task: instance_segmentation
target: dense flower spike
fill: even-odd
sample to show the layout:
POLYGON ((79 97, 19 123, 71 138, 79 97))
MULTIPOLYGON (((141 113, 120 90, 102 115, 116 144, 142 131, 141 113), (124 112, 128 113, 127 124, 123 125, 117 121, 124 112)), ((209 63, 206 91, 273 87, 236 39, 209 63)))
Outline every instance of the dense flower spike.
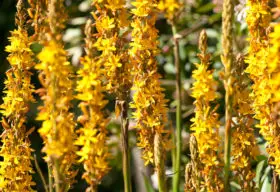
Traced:
POLYGON ((219 134, 218 130, 220 125, 219 124, 218 115, 216 112, 216 108, 212 108, 211 106, 217 97, 216 91, 217 87, 217 82, 213 78, 213 72, 208 69, 209 65, 210 55, 206 52, 207 46, 207 36, 205 31, 202 31, 200 37, 199 48, 201 52, 198 56, 202 62, 200 64, 196 64, 197 69, 193 71, 193 77, 195 80, 192 90, 192 95, 195 99, 195 117, 191 120, 193 123, 190 130, 194 131, 194 135, 196 138, 198 145, 199 158, 201 163, 201 174, 203 181, 199 186, 207 191, 223 191, 223 184, 220 177, 220 171, 221 161, 218 152, 220 140, 219 134))
POLYGON ((74 132, 75 124, 73 120, 73 113, 68 112, 71 106, 71 100, 73 99, 72 90, 73 84, 71 79, 72 75, 72 72, 70 64, 67 60, 67 54, 63 47, 61 40, 61 35, 65 19, 65 15, 61 14, 63 9, 63 0, 53 0, 49 2, 48 15, 50 28, 50 32, 45 35, 49 40, 48 42, 44 42, 44 48, 38 56, 40 62, 34 67, 40 71, 39 79, 43 87, 37 91, 41 95, 44 105, 39 107, 40 111, 38 115, 37 120, 43 121, 42 126, 39 130, 39 132, 44 141, 44 146, 43 150, 46 154, 45 160, 51 168, 52 174, 54 175, 56 187, 56 191, 64 191, 70 188, 76 174, 72 167, 76 160, 74 140, 75 136, 74 132))
POLYGON ((143 149, 143 157, 145 161, 145 164, 154 163, 154 143, 154 137, 156 133, 165 134, 164 126, 167 120, 166 113, 167 113, 166 104, 166 100, 164 99, 163 88, 161 88, 159 80, 160 76, 157 72, 157 64, 155 57, 158 51, 157 44, 158 46, 157 33, 156 27, 154 27, 156 18, 153 10, 156 5, 156 2, 152 0, 148 1, 142 1, 138 0, 132 3, 135 7, 132 11, 134 15, 134 19, 132 23, 133 30, 132 33, 132 40, 130 53, 131 61, 133 65, 134 81, 133 89, 135 92, 131 106, 131 107, 137 109, 133 114, 137 122, 136 128, 139 128, 139 141, 138 146, 143 149))
POLYGON ((270 102, 272 107, 271 112, 272 110, 271 119, 272 117, 271 129, 272 139, 268 141, 270 145, 268 149, 268 152, 271 156, 270 162, 275 168, 275 170, 279 176, 280 172, 280 128, 279 126, 280 120, 279 116, 280 112, 280 96, 279 92, 280 88, 280 23, 277 23, 274 27, 274 31, 270 34, 270 38, 271 46, 269 53, 268 60, 268 69, 271 75, 271 79, 270 79, 269 83, 271 87, 271 97, 270 102))
POLYGON ((0 151, 0 155, 3 159, 0 163, 0 191, 7 192, 19 191, 24 192, 28 192, 33 191, 32 186, 36 184, 32 180, 32 175, 33 171, 31 161, 31 153, 32 151, 28 137, 29 132, 25 126, 26 116, 29 109, 29 102, 35 102, 32 93, 34 92, 34 88, 31 84, 31 77, 32 73, 30 71, 34 64, 33 59, 33 54, 29 47, 31 43, 29 39, 27 31, 24 26, 25 18, 25 13, 22 1, 19 1, 17 7, 18 9, 16 21, 18 28, 12 32, 11 37, 9 38, 11 45, 6 46, 6 51, 10 53, 8 58, 11 68, 6 73, 7 78, 5 82, 5 97, 3 98, 4 102, 0 107, 3 115, 2 120, 2 124, 4 131, 1 135, 1 141, 3 144, 0 151))
MULTIPOLYGON (((249 0, 247 3, 248 8, 247 19, 248 27, 250 34, 249 38, 250 46, 248 51, 248 55, 246 59, 248 66, 246 70, 253 82, 252 88, 253 90, 250 96, 254 102, 252 106, 255 114, 255 118, 260 121, 258 125, 256 126, 260 128, 260 133, 262 134, 269 144, 267 148, 268 152, 271 157, 270 162, 274 164, 274 160, 279 157, 275 155, 273 142, 276 141, 277 135, 275 132, 275 123, 271 117, 271 98, 272 96, 270 80, 270 76, 268 68, 269 44, 267 35, 271 16, 270 15, 270 9, 268 5, 268 0, 249 0)), ((279 167, 277 171, 279 174, 279 167)))
POLYGON ((245 72, 245 68, 244 57, 241 55, 239 55, 236 60, 233 76, 234 76, 233 85, 233 92, 235 93, 233 97, 234 124, 232 132, 232 149, 231 154, 233 162, 232 163, 232 169, 235 173, 242 190, 245 192, 250 191, 254 191, 254 180, 255 174, 252 168, 251 163, 256 157, 257 153, 258 152, 254 135, 253 124, 253 119, 252 117, 253 111, 249 105, 253 102, 249 96, 250 90, 248 86, 249 80, 245 72))
POLYGON ((159 80, 160 76, 157 72, 157 62, 155 57, 158 52, 158 39, 157 41, 158 33, 155 27, 156 17, 155 12, 155 8, 157 5, 157 1, 151 0, 137 0, 131 3, 135 7, 131 10, 134 15, 132 23, 132 39, 130 52, 131 62, 133 66, 134 80, 133 90, 135 91, 131 107, 135 109, 133 115, 136 120, 136 127, 139 129, 138 146, 143 149, 143 154, 142 156, 146 165, 150 163, 155 164, 158 175, 161 179, 159 179, 160 190, 164 190, 164 184, 162 180, 164 176, 164 164, 159 161, 155 161, 156 158, 162 161, 164 160, 164 154, 168 146, 168 139, 164 127, 167 121, 167 116, 166 99, 164 99, 163 88, 161 88, 159 80), (161 149, 161 151, 155 153, 154 145, 159 142, 162 146, 157 150, 161 149), (156 153, 162 156, 160 157, 155 157, 156 153), (162 178, 158 173, 163 173, 162 178), (159 141, 155 141, 155 139, 159 139, 159 141))
POLYGON ((128 11, 125 0, 106 0, 102 1, 93 1, 96 11, 91 13, 95 19, 95 24, 97 32, 95 35, 97 39, 93 46, 102 53, 98 57, 98 61, 104 70, 103 70, 106 83, 106 87, 107 91, 116 97, 115 110, 116 117, 120 116, 121 124, 121 132, 122 154, 123 167, 124 185, 124 190, 127 192, 131 191, 130 164, 129 160, 128 129, 129 124, 128 115, 128 104, 130 96, 130 89, 132 85, 131 66, 128 55, 128 32, 129 27, 128 16, 128 11))
POLYGON ((78 74, 80 78, 77 84, 77 89, 78 95, 75 97, 81 101, 79 105, 83 114, 77 120, 82 124, 82 128, 77 131, 79 136, 75 144, 81 147, 77 154, 81 157, 79 161, 83 163, 85 171, 83 177, 90 186, 88 191, 96 191, 96 188, 105 174, 109 171, 108 159, 109 155, 108 150, 108 146, 106 145, 107 133, 106 127, 107 121, 103 112, 102 111, 108 101, 104 99, 104 94, 105 88, 102 83, 103 72, 102 69, 102 64, 93 53, 97 51, 93 49, 92 26, 90 19, 85 27, 86 39, 86 49, 87 55, 82 58, 81 61, 83 68, 79 69, 78 74))
POLYGON ((117 99, 124 100, 131 86, 131 66, 128 62, 128 54, 125 48, 126 42, 127 29, 129 25, 128 20, 128 15, 124 0, 107 0, 99 3, 94 0, 94 5, 97 10, 97 14, 92 12, 93 17, 95 18, 97 33, 96 35, 98 38, 94 45, 101 54, 99 57, 99 61, 104 65, 105 71, 105 75, 108 82, 106 88, 109 92, 116 95, 117 99))

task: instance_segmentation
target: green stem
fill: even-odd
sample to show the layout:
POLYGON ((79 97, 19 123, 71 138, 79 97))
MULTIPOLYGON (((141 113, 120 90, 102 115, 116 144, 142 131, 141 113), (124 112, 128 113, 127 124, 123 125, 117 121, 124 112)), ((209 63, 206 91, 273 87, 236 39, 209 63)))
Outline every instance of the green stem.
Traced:
POLYGON ((164 153, 165 155, 162 143, 162 137, 161 133, 155 133, 154 142, 154 152, 155 156, 154 157, 155 163, 155 167, 158 179, 158 186, 159 192, 165 192, 167 191, 166 187, 165 170, 164 158, 165 160, 164 153))
POLYGON ((123 172, 124 186, 125 192, 130 192, 132 191, 131 184, 130 162, 129 157, 129 142, 128 129, 129 125, 128 114, 128 106, 127 101, 117 101, 117 106, 118 104, 121 109, 121 131, 122 149, 122 154, 123 172))
POLYGON ((177 36, 176 38, 177 32, 177 31, 176 27, 174 23, 172 23, 172 28, 174 44, 174 59, 176 70, 176 92, 177 98, 176 117, 176 160, 175 167, 176 171, 173 180, 173 192, 179 192, 180 186, 180 178, 181 174, 180 170, 181 164, 181 156, 182 138, 181 134, 182 130, 182 116, 181 101, 182 103, 181 94, 181 89, 182 85, 181 80, 181 70, 179 52, 179 44, 177 36))
POLYGON ((49 192, 47 184, 45 179, 43 175, 39 165, 37 159, 36 155, 34 155, 34 160, 35 166, 40 177, 42 181, 45 191, 45 192, 49 192))

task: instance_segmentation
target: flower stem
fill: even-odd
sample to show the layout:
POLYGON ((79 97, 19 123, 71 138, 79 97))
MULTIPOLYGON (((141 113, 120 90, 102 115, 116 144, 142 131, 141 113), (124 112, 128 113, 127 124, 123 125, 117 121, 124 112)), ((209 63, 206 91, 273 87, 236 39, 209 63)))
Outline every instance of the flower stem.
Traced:
POLYGON ((226 192, 230 191, 230 167, 231 135, 232 112, 232 103, 233 99, 232 86, 233 81, 232 77, 233 57, 233 51, 232 47, 233 39, 233 16, 234 12, 233 7, 233 0, 224 0, 223 4, 222 23, 223 32, 222 41, 223 54, 222 55, 222 61, 225 69, 224 73, 225 75, 224 84, 226 93, 225 94, 225 123, 226 121, 225 128, 225 139, 224 158, 225 164, 224 171, 225 175, 224 180, 224 188, 226 192))
POLYGON ((121 131, 122 149, 122 153, 123 172, 124 186, 125 192, 130 192, 132 191, 131 184, 130 162, 129 153, 129 139, 128 132, 129 122, 127 112, 128 114, 128 106, 127 101, 123 100, 122 101, 118 100, 117 103, 121 109, 121 131))
POLYGON ((48 180, 49 188, 49 192, 53 192, 53 182, 52 175, 52 171, 48 162, 48 180))
POLYGON ((182 100, 181 95, 181 89, 182 85, 181 80, 181 70, 179 52, 179 44, 177 36, 176 38, 177 31, 176 27, 174 23, 172 23, 172 28, 174 44, 174 59, 176 70, 176 93, 177 97, 176 116, 176 156, 175 169, 176 171, 173 180, 173 192, 178 192, 180 188, 180 178, 181 172, 180 174, 181 160, 181 156, 182 138, 181 134, 182 130, 182 113, 181 104, 182 100))
POLYGON ((47 184, 42 172, 38 163, 36 155, 34 155, 34 160, 35 166, 40 177, 42 181, 45 191, 45 192, 49 192, 47 184))
POLYGON ((158 186, 159 192, 167 192, 166 186, 165 175, 164 155, 164 150, 162 145, 162 141, 163 142, 161 133, 156 133, 154 139, 154 146, 155 162, 155 166, 158 179, 158 186))

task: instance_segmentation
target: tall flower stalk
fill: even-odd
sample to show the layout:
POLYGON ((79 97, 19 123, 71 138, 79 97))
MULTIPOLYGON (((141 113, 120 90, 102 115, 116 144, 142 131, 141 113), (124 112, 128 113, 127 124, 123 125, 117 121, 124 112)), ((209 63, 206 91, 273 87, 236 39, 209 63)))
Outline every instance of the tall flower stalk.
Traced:
MULTIPOLYGON (((271 85, 270 83, 271 75, 269 71, 268 63, 269 51, 269 40, 268 31, 271 19, 269 4, 269 0, 248 0, 247 5, 248 9, 246 21, 247 21, 249 32, 249 41, 250 45, 248 51, 248 55, 245 62, 249 64, 246 70, 250 77, 253 82, 252 88, 252 92, 250 96, 254 102, 253 101, 252 107, 255 113, 254 117, 260 122, 255 126, 260 128, 260 132, 268 142, 267 150, 270 156, 269 162, 274 165, 274 160, 279 157, 275 154, 275 150, 273 146, 274 141, 278 134, 275 128, 278 127, 277 126, 271 115, 272 111, 271 99, 272 97, 271 85)), ((274 178, 275 180, 277 178, 275 173, 274 178)), ((278 184, 274 180, 274 184, 278 184)))
POLYGON ((232 72, 234 59, 233 56, 233 50, 232 46, 233 42, 233 28, 234 6, 232 0, 225 0, 223 1, 222 24, 222 50, 223 50, 221 58, 224 66, 224 85, 226 93, 225 94, 225 132, 224 157, 225 165, 224 169, 225 175, 224 179, 225 187, 225 191, 230 191, 230 158, 231 144, 232 114, 233 92, 232 86, 233 80, 232 72))
POLYGON ((201 176, 202 181, 199 184, 199 188, 195 189, 197 190, 203 189, 206 191, 223 191, 224 187, 221 177, 220 173, 221 169, 221 159, 218 152, 220 140, 219 133, 219 128, 220 124, 218 119, 218 115, 216 112, 217 106, 213 108, 212 106, 217 97, 216 88, 217 90, 217 82, 213 78, 213 71, 209 70, 210 54, 207 53, 207 36, 205 30, 200 33, 199 48, 201 52, 198 56, 201 62, 200 64, 196 64, 197 69, 193 71, 193 77, 195 81, 192 88, 192 95, 195 99, 195 117, 190 120, 194 123, 191 126, 191 130, 195 132, 193 134, 197 141, 197 146, 199 155, 199 159, 201 176))
POLYGON ((34 88, 31 82, 31 74, 30 70, 34 65, 33 54, 30 48, 31 41, 29 39, 26 27, 26 14, 23 1, 19 0, 17 6, 16 22, 17 28, 11 33, 11 37, 9 39, 11 44, 6 47, 6 51, 9 52, 8 60, 11 67, 6 73, 5 88, 5 92, 4 103, 0 106, 3 116, 1 121, 4 131, 1 135, 1 142, 3 143, 0 150, 0 155, 3 159, 0 163, 0 191, 16 191, 29 192, 33 191, 32 186, 36 185, 32 180, 32 176, 33 170, 31 162, 32 158, 31 155, 32 151, 28 137, 32 129, 28 130, 25 125, 27 113, 29 109, 29 102, 35 102, 32 93, 34 92, 34 88))
POLYGON ((233 97, 233 113, 234 111, 232 134, 232 152, 231 150, 232 164, 231 169, 236 173, 236 177, 241 187, 242 191, 247 192, 254 191, 255 185, 253 180, 255 176, 255 172, 252 168, 251 162, 256 158, 258 152, 256 142, 254 135, 253 122, 253 111, 250 105, 252 104, 252 98, 249 97, 250 91, 249 86, 248 88, 249 79, 245 71, 245 67, 244 58, 242 55, 238 55, 236 59, 235 65, 233 68, 233 74, 234 78, 233 83, 233 92, 235 93, 233 97))
POLYGON ((116 96, 116 104, 115 110, 116 116, 117 118, 120 114, 121 122, 122 157, 124 186, 126 192, 132 191, 131 184, 129 140, 128 129, 129 125, 128 112, 128 105, 130 94, 130 89, 132 84, 131 79, 131 66, 128 61, 128 55, 127 46, 128 42, 126 39, 129 24, 128 21, 128 12, 124 0, 109 0, 100 2, 94 1, 94 5, 97 11, 96 13, 92 13, 96 21, 97 35, 96 33, 97 40, 94 45, 97 50, 101 52, 100 56, 98 58, 99 62, 104 66, 104 75, 107 83, 106 90, 110 93, 116 96))
MULTIPOLYGON (((49 170, 54 177, 55 185, 55 191, 60 192, 69 190, 74 181, 74 178, 76 174, 72 167, 76 162, 76 148, 74 144, 75 135, 74 131, 75 123, 73 120, 74 115, 69 111, 71 107, 71 101, 73 98, 72 90, 73 84, 71 79, 72 75, 71 65, 67 60, 67 54, 63 47, 62 38, 62 33, 65 26, 66 16, 64 10, 63 0, 50 0, 48 6, 48 22, 49 26, 47 35, 45 34, 48 41, 44 41, 44 49, 39 53, 38 58, 40 62, 34 67, 41 72, 39 74, 39 79, 43 88, 37 90, 41 97, 45 105, 39 107, 40 111, 36 120, 42 121, 42 125, 39 131, 44 143, 43 152, 46 153, 45 160, 48 164, 49 170)), ((50 191, 52 191, 52 186, 50 186, 50 191)))
POLYGON ((133 102, 130 106, 135 109, 133 115, 136 120, 136 126, 139 130, 138 145, 143 150, 142 155, 146 165, 150 163, 154 165, 157 173, 159 186, 159 191, 163 192, 166 191, 164 166, 165 152, 168 146, 168 135, 165 130, 164 127, 167 121, 167 114, 166 101, 164 98, 163 90, 160 86, 159 80, 160 76, 157 72, 157 62, 155 58, 158 52, 158 32, 155 27, 156 17, 155 7, 157 7, 157 1, 151 0, 141 1, 143 0, 137 0, 131 3, 134 7, 132 10, 133 15, 132 28, 132 37, 131 48, 129 52, 131 60, 131 64, 133 65, 134 83, 132 88, 135 92, 133 98, 133 102))
POLYGON ((176 70, 176 93, 177 97, 176 114, 176 135, 175 139, 176 145, 175 162, 173 162, 173 169, 174 173, 173 182, 173 190, 174 192, 178 192, 180 189, 180 182, 181 170, 180 172, 181 164, 182 141, 182 94, 181 89, 182 91, 181 72, 181 66, 179 52, 179 38, 178 40, 176 21, 178 18, 179 9, 181 5, 178 0, 161 0, 158 5, 158 9, 163 12, 165 16, 172 28, 173 35, 174 49, 174 62, 176 70))
POLYGON ((78 74, 80 78, 77 84, 77 89, 78 95, 75 97, 81 101, 79 106, 83 114, 77 120, 82 124, 82 128, 77 131, 79 136, 75 144, 82 147, 77 153, 80 158, 79 162, 82 162, 84 166, 85 172, 82 177, 86 180, 89 185, 88 191, 94 192, 97 191, 97 186, 105 174, 109 171, 108 158, 109 157, 108 148, 106 144, 107 134, 106 126, 108 121, 102 111, 108 101, 104 99, 104 95, 103 93, 105 89, 102 83, 102 76, 101 63, 94 54, 96 51, 93 46, 92 22, 89 20, 85 28, 86 40, 86 55, 80 61, 84 68, 79 69, 78 74))
MULTIPOLYGON (((269 51, 268 62, 268 70, 271 75, 270 77, 269 83, 271 87, 271 97, 270 102, 272 107, 271 110, 271 119, 272 117, 271 128, 272 137, 269 141, 269 145, 268 152, 270 156, 270 163, 274 168, 274 175, 273 188, 274 192, 280 191, 279 179, 280 171, 280 148, 279 144, 280 140, 280 116, 279 118, 280 110, 280 100, 279 91, 280 85, 279 81, 280 77, 280 46, 279 42, 280 38, 280 21, 274 27, 274 31, 270 34, 270 38, 271 46, 269 51)), ((280 5, 278 2, 278 8, 280 5)))

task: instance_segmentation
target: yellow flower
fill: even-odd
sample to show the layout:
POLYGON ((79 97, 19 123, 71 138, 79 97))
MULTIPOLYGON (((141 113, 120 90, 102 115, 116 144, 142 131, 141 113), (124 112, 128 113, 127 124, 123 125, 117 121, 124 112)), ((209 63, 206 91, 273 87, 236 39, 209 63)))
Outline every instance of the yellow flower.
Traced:
POLYGON ((270 117, 272 118, 270 124, 269 130, 266 130, 269 128, 264 128, 264 132, 269 133, 270 138, 268 139, 269 143, 268 152, 270 156, 270 161, 269 161, 273 166, 274 164, 274 169, 278 175, 279 173, 280 175, 280 148, 279 141, 280 143, 279 126, 279 109, 280 97, 279 93, 280 85, 280 67, 279 69, 280 63, 280 42, 279 44, 280 36, 280 23, 277 23, 274 28, 274 31, 270 36, 271 47, 269 51, 268 62, 268 68, 271 74, 271 78, 269 82, 270 83, 271 91, 271 100, 270 98, 271 113, 270 117))
POLYGON ((164 129, 167 119, 166 112, 167 114, 166 101, 164 98, 163 89, 161 88, 159 80, 160 76, 157 72, 157 64, 155 57, 158 52, 158 34, 155 25, 155 19, 154 10, 157 4, 152 0, 145 0, 143 1, 137 0, 132 3, 135 7, 132 11, 134 15, 133 21, 131 25, 133 29, 132 32, 132 37, 131 48, 129 52, 131 60, 133 66, 134 82, 132 89, 135 90, 131 107, 135 109, 133 116, 136 120, 136 127, 139 129, 138 146, 143 149, 142 155, 146 165, 150 163, 155 164, 154 144, 155 134, 163 135, 163 136, 161 141, 165 152, 169 146, 168 135, 164 129))
MULTIPOLYGON (((25 192, 29 192, 33 191, 32 186, 36 185, 32 180, 32 175, 33 171, 31 162, 32 158, 31 154, 32 152, 26 131, 25 121, 29 106, 29 102, 34 102, 33 93, 35 88, 31 84, 31 74, 30 69, 33 67, 34 63, 32 58, 33 54, 29 47, 31 43, 26 30, 21 24, 23 23, 21 9, 18 9, 17 18, 18 29, 14 30, 11 34, 10 40, 11 44, 6 47, 6 51, 9 52, 8 60, 12 68, 6 72, 7 79, 5 81, 5 95, 3 99, 3 103, 0 107, 2 115, 2 121, 3 132, 1 135, 1 142, 3 143, 0 150, 0 155, 3 159, 0 163, 0 191, 9 192, 20 191, 25 192)), ((22 6, 19 1, 18 7, 22 6)))
POLYGON ((182 5, 183 4, 178 1, 180 0, 160 0, 158 5, 158 9, 162 12, 163 12, 167 20, 174 22, 172 21, 174 20, 177 13, 182 5))
MULTIPOLYGON (((83 177, 90 186, 88 189, 95 189, 102 179, 108 172, 110 168, 109 167, 108 160, 109 156, 108 147, 106 143, 107 139, 107 133, 106 126, 108 121, 103 111, 108 101, 104 97, 105 88, 102 81, 104 74, 102 69, 104 66, 100 59, 94 52, 95 45, 92 44, 93 41, 91 29, 93 24, 89 20, 85 28, 86 38, 86 49, 87 55, 80 59, 83 67, 78 71, 78 75, 79 79, 77 83, 76 91, 78 92, 76 98, 81 101, 79 105, 82 112, 82 115, 78 117, 78 121, 81 123, 82 127, 77 131, 78 137, 75 143, 79 148, 76 154, 80 157, 79 162, 83 163, 85 171, 82 177, 83 177)), ((118 56, 112 55, 112 57, 107 58, 108 62, 111 67, 120 67, 123 66, 119 63, 120 59, 118 56)), ((111 51, 105 52, 100 57, 107 54, 111 54, 111 51)), ((109 73, 115 70, 110 68, 107 72, 109 73)), ((108 31, 104 30, 105 34, 108 31)))
POLYGON ((219 191, 223 189, 223 184, 219 174, 221 165, 221 160, 218 152, 220 140, 219 133, 219 125, 218 115, 215 108, 210 107, 217 98, 216 90, 217 88, 217 82, 213 78, 213 71, 208 69, 209 65, 210 55, 206 52, 207 46, 207 36, 205 31, 203 31, 200 36, 200 43, 199 47, 202 52, 198 55, 202 63, 196 65, 197 69, 193 71, 193 77, 195 81, 192 88, 192 95, 195 99, 195 117, 190 120, 194 123, 191 126, 191 130, 194 131, 194 135, 196 138, 198 145, 198 150, 200 162, 203 164, 201 169, 203 182, 200 183, 200 187, 204 187, 208 191, 214 191, 219 189, 219 191))

